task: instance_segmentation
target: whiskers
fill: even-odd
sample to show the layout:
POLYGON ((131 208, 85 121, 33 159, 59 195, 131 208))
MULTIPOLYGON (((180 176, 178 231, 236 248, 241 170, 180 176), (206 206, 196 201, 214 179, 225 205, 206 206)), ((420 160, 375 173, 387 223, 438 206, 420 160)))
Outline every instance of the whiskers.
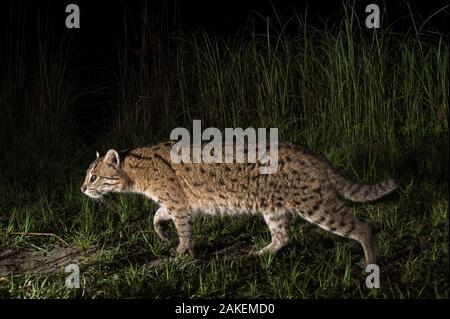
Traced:
POLYGON ((104 197, 106 196, 98 194, 93 195, 87 194, 90 200, 96 203, 105 203, 105 199, 104 197))
POLYGON ((101 198, 101 202, 103 203, 106 203, 107 201, 107 200, 111 199, 112 195, 112 193, 108 193, 104 194, 101 198))
POLYGON ((102 197, 94 198, 94 201, 97 203, 105 203, 105 199, 102 195, 102 197))
POLYGON ((105 204, 107 199, 110 198, 110 194, 102 194, 104 195, 99 195, 99 197, 96 197, 92 199, 97 203, 105 204))

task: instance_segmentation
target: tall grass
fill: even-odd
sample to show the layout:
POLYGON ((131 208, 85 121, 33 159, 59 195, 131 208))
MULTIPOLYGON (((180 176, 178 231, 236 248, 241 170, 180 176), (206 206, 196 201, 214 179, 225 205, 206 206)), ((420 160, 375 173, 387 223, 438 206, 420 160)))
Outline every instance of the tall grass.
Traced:
POLYGON ((168 23, 171 19, 168 12, 168 4, 164 2, 157 10, 150 4, 144 4, 137 23, 126 11, 124 18, 125 31, 122 38, 118 41, 116 78, 114 84, 115 94, 113 95, 118 107, 112 109, 110 116, 112 120, 112 131, 110 136, 114 142, 124 147, 128 144, 146 144, 158 141, 166 136, 166 132, 176 124, 171 107, 174 97, 174 72, 172 54, 173 47, 167 40, 171 31, 168 23))
MULTIPOLYGON (((147 63, 121 63, 123 70, 117 84, 132 83, 119 91, 130 100, 119 99, 120 118, 116 118, 116 127, 120 126, 122 131, 140 135, 139 141, 151 140, 154 135, 168 137, 167 129, 175 125, 189 127, 192 119, 203 119, 204 126, 227 127, 278 127, 282 139, 305 144, 319 152, 328 154, 332 161, 364 182, 382 178, 384 174, 414 173, 426 177, 448 176, 448 40, 446 35, 435 35, 432 40, 424 34, 396 34, 387 27, 377 31, 366 30, 354 12, 347 7, 341 22, 318 29, 297 15, 285 22, 275 19, 276 23, 260 17, 260 23, 265 26, 265 33, 258 33, 253 29, 243 30, 241 38, 225 40, 200 29, 191 35, 173 36, 171 44, 177 54, 159 55, 157 61, 164 61, 169 68, 164 75, 149 72, 142 76, 142 70, 149 70, 147 63), (160 115, 155 123, 155 112, 160 115), (156 94, 165 98, 152 98, 156 94)), ((135 61, 146 61, 148 55, 150 42, 143 37, 135 61)))
POLYGON ((1 68, 0 83, 2 90, 0 97, 0 148, 5 151, 0 152, 0 158, 2 165, 0 176, 6 177, 18 184, 21 179, 24 183, 31 178, 37 181, 60 163, 67 168, 68 153, 63 150, 70 147, 77 138, 75 132, 74 121, 77 99, 82 92, 77 81, 77 72, 72 66, 76 61, 70 46, 70 38, 66 35, 56 42, 54 30, 55 25, 33 5, 18 1, 11 8, 9 27, 1 33, 0 44, 1 68), (37 18, 31 18, 29 12, 35 10, 37 18))

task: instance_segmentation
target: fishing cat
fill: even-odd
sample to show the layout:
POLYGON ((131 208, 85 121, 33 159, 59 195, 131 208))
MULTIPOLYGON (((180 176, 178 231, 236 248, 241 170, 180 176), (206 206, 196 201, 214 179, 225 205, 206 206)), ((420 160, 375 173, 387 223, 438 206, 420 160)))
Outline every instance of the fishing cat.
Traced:
POLYGON ((289 242, 291 217, 297 214, 309 222, 335 234, 353 239, 360 243, 364 251, 366 265, 376 263, 376 249, 375 240, 369 225, 352 215, 344 199, 356 202, 365 202, 375 200, 393 191, 398 185, 392 179, 373 185, 361 185, 350 181, 337 172, 323 157, 314 154, 304 147, 288 143, 280 143, 278 147, 278 170, 273 174, 260 174, 259 169, 262 164, 258 161, 254 163, 172 163, 170 153, 173 142, 167 142, 152 146, 132 149, 120 152, 111 149, 103 156, 98 155, 88 169, 81 191, 91 198, 100 198, 107 193, 116 192, 129 192, 143 194, 160 205, 153 219, 154 230, 163 241, 168 239, 168 233, 163 223, 171 220, 175 225, 179 238, 177 253, 185 253, 191 249, 191 228, 194 215, 200 212, 212 214, 228 213, 233 214, 249 213, 262 215, 271 233, 271 243, 255 254, 275 253, 289 242))

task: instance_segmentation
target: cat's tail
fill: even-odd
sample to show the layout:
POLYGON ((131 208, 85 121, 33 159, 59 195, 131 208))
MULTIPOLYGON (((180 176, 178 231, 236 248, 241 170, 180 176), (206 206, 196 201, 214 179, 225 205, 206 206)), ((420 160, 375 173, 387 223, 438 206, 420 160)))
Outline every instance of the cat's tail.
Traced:
POLYGON ((397 188, 398 186, 397 182, 393 178, 373 185, 362 185, 351 181, 347 179, 335 171, 331 169, 328 173, 331 182, 337 192, 346 199, 355 202, 366 202, 376 200, 388 194, 397 188))

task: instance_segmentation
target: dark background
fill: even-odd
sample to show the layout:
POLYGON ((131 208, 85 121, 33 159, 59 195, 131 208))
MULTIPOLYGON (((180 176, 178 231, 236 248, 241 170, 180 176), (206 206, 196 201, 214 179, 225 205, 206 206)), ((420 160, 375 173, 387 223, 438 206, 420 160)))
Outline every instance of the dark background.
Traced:
MULTIPOLYGON (((114 75, 114 61, 112 57, 116 55, 118 45, 122 45, 126 35, 133 32, 132 28, 139 24, 144 6, 148 6, 150 14, 149 21, 163 44, 179 32, 188 33, 200 28, 224 38, 237 36, 246 27, 264 28, 254 22, 259 16, 273 19, 291 17, 294 12, 303 15, 306 11, 308 21, 319 27, 328 22, 337 21, 343 14, 342 1, 302 1, 298 0, 272 1, 265 0, 257 1, 238 1, 234 0, 220 1, 193 0, 189 1, 172 0, 166 1, 89 1, 85 0, 71 1, 16 1, 2 1, 0 15, 1 26, 0 36, 16 36, 25 30, 29 46, 38 45, 37 37, 44 38, 51 28, 52 40, 56 47, 64 39, 70 38, 71 47, 76 57, 76 65, 71 66, 79 70, 80 82, 89 87, 103 87, 114 75), (66 29, 65 22, 67 15, 64 8, 71 3, 75 3, 81 8, 80 29, 66 29), (276 7, 278 17, 273 13, 276 7)), ((382 15, 383 25, 394 24, 393 30, 400 33, 411 31, 414 27, 411 19, 400 19, 412 13, 418 21, 423 21, 439 8, 449 4, 444 1, 399 1, 364 1, 354 1, 354 8, 363 23, 366 16, 365 7, 371 3, 378 3, 381 11, 388 10, 382 15)), ((93 122, 101 121, 104 114, 104 109, 109 107, 108 93, 97 89, 95 94, 84 94, 79 100, 79 124, 86 125, 91 129, 97 125, 93 122)), ((427 29, 442 33, 448 33, 448 22, 447 15, 441 12, 427 22, 427 29)), ((136 39, 128 36, 127 45, 131 47, 136 46, 136 39)), ((0 55, 0 66, 3 61, 0 55)))

